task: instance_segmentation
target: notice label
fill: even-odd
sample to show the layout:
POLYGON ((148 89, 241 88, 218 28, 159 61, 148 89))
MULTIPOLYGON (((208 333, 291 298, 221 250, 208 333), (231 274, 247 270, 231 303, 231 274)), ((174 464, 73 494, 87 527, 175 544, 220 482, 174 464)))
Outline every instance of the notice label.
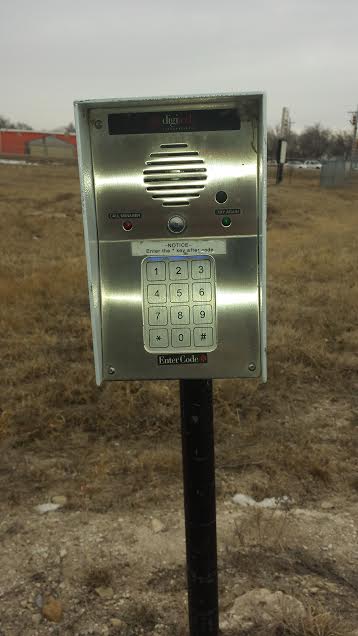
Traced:
POLYGON ((133 256, 192 256, 226 254, 226 240, 218 239, 181 240, 158 240, 134 241, 131 243, 132 253, 133 256))

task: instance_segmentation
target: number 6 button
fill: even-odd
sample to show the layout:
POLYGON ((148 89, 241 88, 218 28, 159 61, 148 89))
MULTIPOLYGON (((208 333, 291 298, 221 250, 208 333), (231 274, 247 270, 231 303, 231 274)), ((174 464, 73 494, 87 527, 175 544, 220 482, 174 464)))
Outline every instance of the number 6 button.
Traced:
POLYGON ((205 282, 201 282, 199 283, 193 283, 192 287, 193 291, 193 300, 197 302, 197 301, 201 301, 205 302, 210 301, 212 296, 211 283, 205 282))

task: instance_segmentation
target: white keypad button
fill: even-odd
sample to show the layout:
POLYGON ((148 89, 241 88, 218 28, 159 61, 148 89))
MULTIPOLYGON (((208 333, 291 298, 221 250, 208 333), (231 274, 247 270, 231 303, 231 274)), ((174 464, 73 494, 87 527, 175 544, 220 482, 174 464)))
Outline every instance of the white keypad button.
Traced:
POLYGON ((184 284, 179 283, 177 284, 170 284, 170 298, 171 302, 178 303, 183 303, 188 302, 189 298, 189 285, 184 283, 184 284))
POLYGON ((208 324, 212 323, 213 315, 212 310, 212 306, 208 304, 202 304, 204 305, 194 306, 193 309, 193 322, 196 324, 208 324))
POLYGON ((171 310, 171 323, 180 325, 183 324, 189 324, 189 314, 190 314, 188 306, 179 306, 180 305, 173 307, 172 305, 171 310))
POLYGON ((161 261, 156 261, 152 262, 147 262, 146 267, 147 281, 155 281, 159 280, 161 281, 166 279, 166 273, 165 262, 161 261))
POLYGON ((158 285, 148 285, 147 290, 147 296, 148 302, 152 304, 154 303, 158 304, 159 303, 165 303, 167 298, 166 285, 164 284, 160 284, 158 285))
POLYGON ((195 347, 211 347, 213 343, 213 329, 210 327, 202 327, 198 328, 194 328, 194 343, 195 347))
POLYGON ((158 325, 156 326, 166 325, 168 322, 168 315, 167 308, 158 306, 157 307, 149 307, 148 312, 148 317, 149 325, 158 325))
POLYGON ((191 340, 190 335, 190 329, 188 328, 185 328, 181 329, 172 329, 171 335, 172 339, 172 346, 176 348, 185 347, 189 347, 191 343, 190 340, 191 340))
POLYGON ((206 279, 210 278, 211 274, 211 264, 210 260, 206 259, 207 260, 193 260, 191 264, 192 276, 193 279, 206 279))
POLYGON ((171 280, 183 280, 188 279, 188 263, 185 261, 178 260, 169 262, 169 274, 171 280))
POLYGON ((164 348, 168 347, 169 343, 168 333, 167 329, 149 329, 149 341, 150 347, 155 348, 164 348))
POLYGON ((206 302, 211 301, 212 295, 212 288, 211 283, 205 282, 198 283, 193 283, 192 287, 193 299, 195 302, 199 301, 206 302))

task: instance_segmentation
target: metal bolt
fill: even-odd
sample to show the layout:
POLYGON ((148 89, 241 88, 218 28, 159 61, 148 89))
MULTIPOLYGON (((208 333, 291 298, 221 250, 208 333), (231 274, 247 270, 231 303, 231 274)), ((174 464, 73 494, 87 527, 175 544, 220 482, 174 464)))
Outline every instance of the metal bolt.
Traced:
POLYGON ((253 372, 254 371, 256 370, 256 364, 253 362, 251 362, 248 366, 249 371, 253 372))
POLYGON ((108 374, 112 375, 115 374, 115 368, 113 366, 109 366, 108 369, 108 374))
POLYGON ((97 129, 101 129, 103 125, 103 122, 100 120, 96 120, 95 122, 95 126, 97 129))

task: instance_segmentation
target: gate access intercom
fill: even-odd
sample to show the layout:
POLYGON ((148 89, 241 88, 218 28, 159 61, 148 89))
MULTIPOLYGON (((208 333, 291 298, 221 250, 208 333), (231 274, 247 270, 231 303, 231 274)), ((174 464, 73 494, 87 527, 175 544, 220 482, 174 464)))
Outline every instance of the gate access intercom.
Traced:
POLYGON ((265 240, 266 236, 266 143, 264 95, 247 93, 159 98, 80 101, 75 104, 76 124, 96 373, 98 385, 104 380, 257 377, 266 380, 265 240))

